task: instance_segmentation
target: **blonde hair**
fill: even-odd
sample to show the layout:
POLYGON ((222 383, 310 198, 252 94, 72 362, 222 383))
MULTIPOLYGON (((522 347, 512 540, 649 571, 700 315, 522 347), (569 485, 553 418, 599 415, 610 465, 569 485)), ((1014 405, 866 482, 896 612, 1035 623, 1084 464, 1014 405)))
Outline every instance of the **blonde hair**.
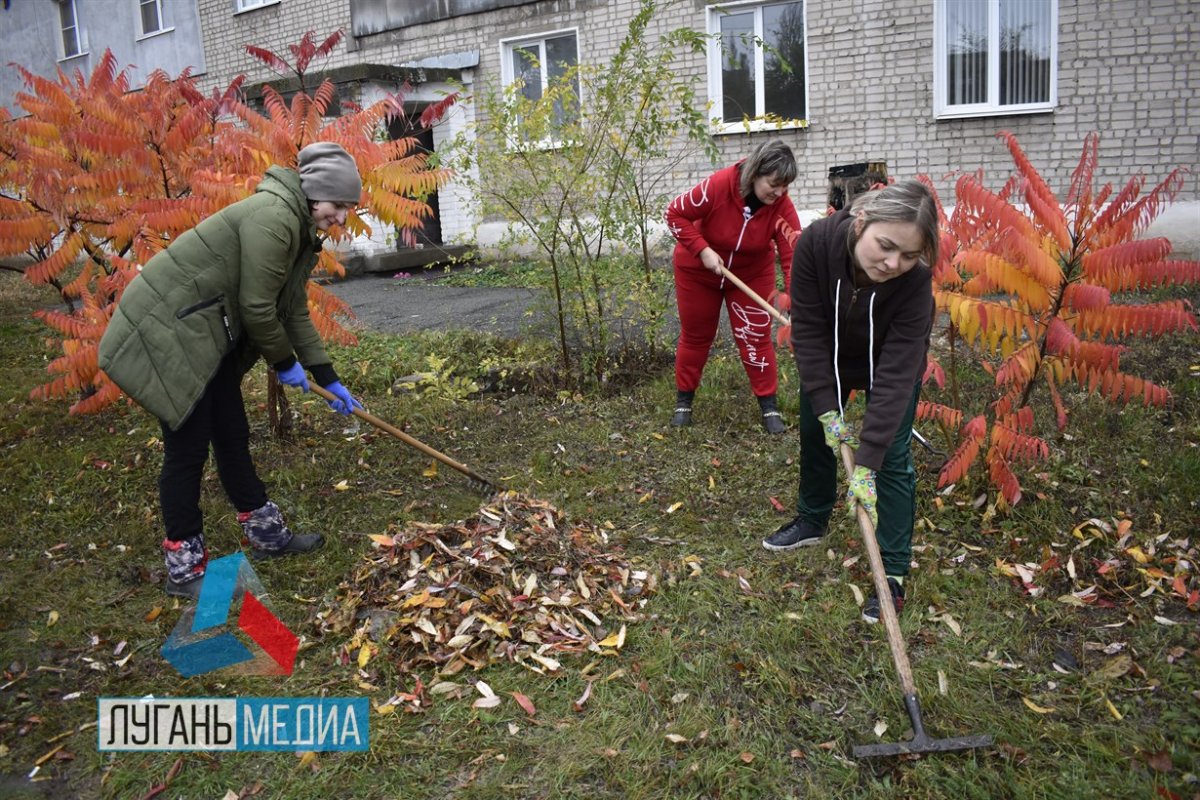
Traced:
POLYGON ((914 179, 908 179, 863 194, 855 198, 850 207, 850 212, 855 218, 848 231, 848 245, 852 252, 865 229, 875 222, 899 222, 915 224, 923 238, 922 261, 927 267, 937 264, 939 241, 937 206, 931 192, 926 185, 914 179))
POLYGON ((742 164, 739 174, 739 193, 744 197, 749 195, 753 190, 753 183, 756 178, 763 176, 773 177, 778 181, 789 184, 796 178, 798 170, 792 150, 787 144, 780 140, 769 140, 763 142, 754 148, 742 164))

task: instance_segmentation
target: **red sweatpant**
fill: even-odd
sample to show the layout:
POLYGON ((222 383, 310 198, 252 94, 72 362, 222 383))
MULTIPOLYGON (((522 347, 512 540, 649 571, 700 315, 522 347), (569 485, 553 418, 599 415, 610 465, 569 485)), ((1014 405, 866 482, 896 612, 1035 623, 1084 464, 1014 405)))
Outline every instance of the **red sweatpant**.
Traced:
MULTIPOLYGON (((681 329, 676 351, 675 369, 677 390, 694 391, 698 387, 718 326, 722 301, 726 304, 734 339, 737 345, 754 394, 759 397, 774 395, 777 390, 777 367, 771 333, 771 316, 736 286, 701 266, 692 267, 676 265, 674 270, 677 302, 681 329)), ((774 269, 736 275, 762 298, 767 298, 775 287, 774 269)))

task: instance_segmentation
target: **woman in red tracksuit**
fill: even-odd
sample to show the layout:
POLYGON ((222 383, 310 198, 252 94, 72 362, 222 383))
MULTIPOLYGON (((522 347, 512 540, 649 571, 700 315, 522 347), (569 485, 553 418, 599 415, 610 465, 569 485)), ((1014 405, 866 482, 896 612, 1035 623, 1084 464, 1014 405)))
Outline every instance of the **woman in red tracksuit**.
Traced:
POLYGON ((769 314, 721 274, 726 267, 764 299, 774 293, 776 258, 782 267, 786 295, 795 239, 801 230, 798 216, 786 190, 798 173, 792 150, 780 140, 763 142, 743 161, 718 171, 670 202, 664 217, 677 243, 674 252, 674 273, 681 330, 676 351, 677 400, 671 425, 690 426, 693 400, 716 333, 723 301, 726 305, 734 338, 761 410, 763 427, 771 434, 786 430, 776 404, 777 370, 769 314))

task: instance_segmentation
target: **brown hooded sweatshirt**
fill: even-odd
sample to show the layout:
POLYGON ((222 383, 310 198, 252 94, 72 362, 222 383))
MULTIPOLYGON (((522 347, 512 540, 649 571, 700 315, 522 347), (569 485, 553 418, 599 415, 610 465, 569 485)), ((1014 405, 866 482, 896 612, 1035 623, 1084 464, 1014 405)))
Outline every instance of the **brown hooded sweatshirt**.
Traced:
POLYGON ((851 389, 869 389, 871 398, 859 436, 861 443, 856 455, 856 463, 878 471, 895 436, 917 383, 924 375, 934 309, 930 269, 920 265, 886 282, 856 288, 854 260, 847 240, 852 218, 849 210, 844 209, 805 228, 796 245, 791 278, 792 326, 791 343, 802 386, 817 416, 831 410, 841 410, 841 402, 851 389))

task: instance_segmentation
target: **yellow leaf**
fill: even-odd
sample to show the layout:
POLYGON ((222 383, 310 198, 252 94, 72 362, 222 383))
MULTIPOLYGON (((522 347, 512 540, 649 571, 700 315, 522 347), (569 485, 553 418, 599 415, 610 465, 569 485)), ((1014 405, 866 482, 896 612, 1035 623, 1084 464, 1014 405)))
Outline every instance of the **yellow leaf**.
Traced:
POLYGON ((1124 718, 1111 701, 1107 698, 1105 698, 1105 702, 1108 709, 1110 713, 1116 720, 1120 721, 1124 718))
POLYGON ((511 632, 507 623, 497 620, 482 613, 477 613, 478 618, 486 624, 488 628, 503 638, 511 638, 511 632))
POLYGON ((1050 707, 1043 707, 1039 706, 1027 698, 1022 697, 1023 702, 1028 708, 1037 713, 1042 714, 1052 713, 1055 709, 1050 707))
POLYGON ((357 658, 358 667, 362 668, 365 667, 372 655, 370 645, 364 644, 360 649, 357 658))
POLYGON ((438 474, 438 470, 436 461, 433 461, 427 469, 423 471, 422 475, 425 477, 430 478, 436 477, 438 474))
POLYGON ((708 479, 709 490, 715 490, 715 482, 714 477, 710 475, 708 479))
POLYGON ((371 540, 377 544, 384 547, 392 547, 395 543, 393 537, 380 534, 375 534, 370 536, 371 540))
POLYGON ((348 481, 344 479, 333 485, 334 491, 345 491, 349 489, 348 481))
POLYGON ((401 604, 401 610, 420 606, 430 599, 430 595, 427 589, 422 591, 419 595, 411 596, 401 604))
POLYGON ((155 606, 152 610, 145 615, 144 620, 147 622, 153 622, 161 614, 162 610, 162 606, 155 606))
POLYGON ((302 768, 306 766, 314 765, 317 759, 317 753, 313 751, 306 751, 301 754, 298 754, 300 759, 299 761, 298 768, 302 768))
POLYGON ((667 508, 665 513, 672 514, 676 511, 683 506, 683 502, 676 502, 667 508))
POLYGON ((59 621, 60 617, 59 612, 55 610, 51 610, 48 615, 46 626, 51 627, 55 625, 59 621))
POLYGON ((1152 559, 1138 546, 1136 545, 1124 551, 1131 556, 1139 563, 1143 564, 1148 563, 1152 559))
POLYGON ((397 705, 390 703, 380 706, 376 706, 376 710, 379 715, 384 716, 391 714, 395 711, 397 705))

